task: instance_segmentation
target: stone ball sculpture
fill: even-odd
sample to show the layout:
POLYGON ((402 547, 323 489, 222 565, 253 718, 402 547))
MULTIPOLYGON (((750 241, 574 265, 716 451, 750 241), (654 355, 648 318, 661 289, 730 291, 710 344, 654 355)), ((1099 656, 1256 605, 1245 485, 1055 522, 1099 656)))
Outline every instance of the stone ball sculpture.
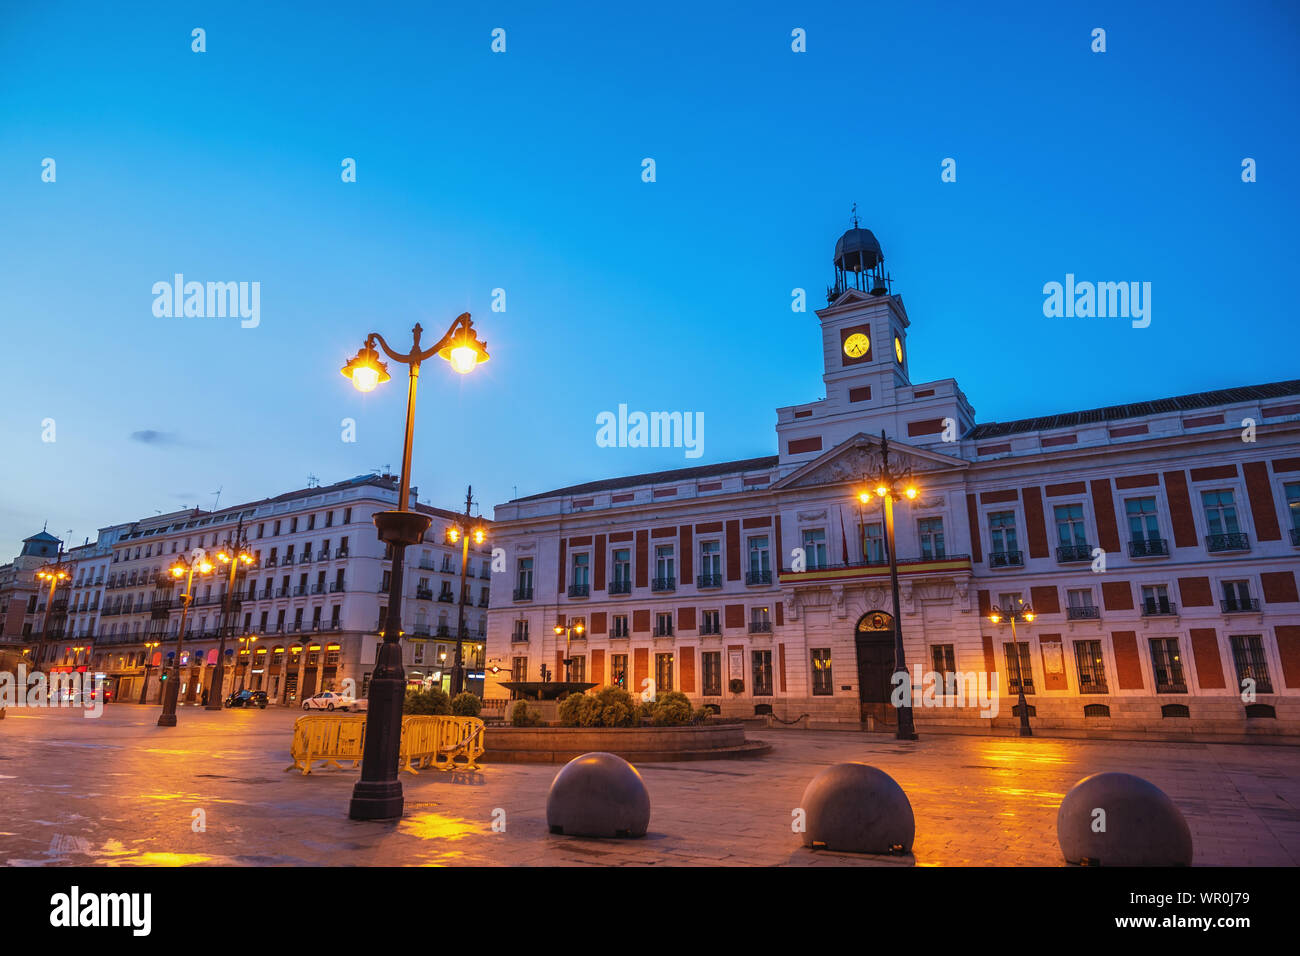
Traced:
POLYGON ((636 768, 620 757, 606 752, 594 752, 581 755, 568 762, 554 778, 547 797, 546 814, 550 832, 568 835, 599 837, 642 837, 647 831, 650 814, 650 799, 645 783, 636 768))
POLYGON ((820 844, 833 851, 880 854, 910 853, 915 835, 915 819, 911 805, 901 786, 884 771, 860 762, 847 762, 834 765, 815 776, 805 790, 800 804, 805 813, 804 845, 810 847, 820 844))
POLYGON ((1083 778, 1067 793, 1058 810, 1057 823, 1058 842, 1067 863, 1109 866, 1190 866, 1193 858, 1193 843, 1188 825, 1181 811, 1163 791, 1143 778, 1123 772, 1102 772, 1083 778))

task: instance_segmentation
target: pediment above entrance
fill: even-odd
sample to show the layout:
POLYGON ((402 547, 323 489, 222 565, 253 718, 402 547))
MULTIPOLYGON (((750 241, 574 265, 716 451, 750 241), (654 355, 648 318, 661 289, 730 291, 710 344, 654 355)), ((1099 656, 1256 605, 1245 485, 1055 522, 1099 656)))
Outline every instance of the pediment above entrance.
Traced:
MULTIPOLYGON (((773 489, 806 488, 861 480, 864 475, 877 473, 882 466, 881 437, 859 433, 771 485, 773 489)), ((890 468, 897 474, 910 470, 914 475, 966 467, 969 462, 926 449, 917 448, 895 440, 889 442, 888 451, 890 468)))

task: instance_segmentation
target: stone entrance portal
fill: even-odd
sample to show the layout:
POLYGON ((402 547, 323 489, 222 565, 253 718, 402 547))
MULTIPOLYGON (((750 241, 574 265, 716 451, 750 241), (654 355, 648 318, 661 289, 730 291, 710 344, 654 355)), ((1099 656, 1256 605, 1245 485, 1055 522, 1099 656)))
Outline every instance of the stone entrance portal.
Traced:
POLYGON ((872 611, 864 615, 857 623, 855 638, 859 686, 861 721, 875 729, 895 728, 897 724, 897 710, 889 703, 893 686, 891 680, 894 669, 894 619, 892 615, 881 611, 872 611))

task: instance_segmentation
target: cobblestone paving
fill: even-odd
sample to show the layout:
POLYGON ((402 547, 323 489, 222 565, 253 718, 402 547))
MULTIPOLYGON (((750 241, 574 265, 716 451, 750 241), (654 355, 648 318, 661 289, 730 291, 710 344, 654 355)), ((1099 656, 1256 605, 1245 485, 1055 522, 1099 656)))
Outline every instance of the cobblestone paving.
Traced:
POLYGON ((0 724, 0 863, 11 865, 90 864, 433 865, 1061 865, 1054 829, 1057 806, 1070 786, 1091 772, 1121 770, 1142 775, 1169 793, 1190 821, 1197 865, 1300 865, 1300 747, 935 736, 905 746, 886 736, 844 732, 769 731, 750 734, 774 746, 760 759, 642 765, 653 806, 649 834, 641 840, 593 840, 551 835, 545 825, 545 799, 556 765, 493 764, 478 772, 403 774, 407 810, 400 823, 359 823, 345 817, 355 772, 285 773, 294 711, 211 711, 182 707, 177 728, 156 728, 157 707, 117 703, 99 719, 84 719, 79 712, 12 709, 0 724), (868 762, 895 776, 911 800, 918 821, 914 857, 859 857, 803 849, 790 823, 807 782, 824 767, 846 759, 868 762), (492 832, 495 809, 505 811, 505 832, 492 832), (206 816, 205 832, 191 826, 197 809, 206 816))

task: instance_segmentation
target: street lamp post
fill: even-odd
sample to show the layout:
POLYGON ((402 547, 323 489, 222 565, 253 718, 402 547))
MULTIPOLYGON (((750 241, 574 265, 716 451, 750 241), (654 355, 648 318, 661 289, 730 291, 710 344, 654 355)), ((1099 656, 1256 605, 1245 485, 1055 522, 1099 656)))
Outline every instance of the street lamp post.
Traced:
POLYGON ((224 685, 224 664, 227 633, 233 632, 235 624, 232 608, 238 572, 254 565, 254 558, 243 535, 241 517, 233 534, 229 536, 225 546, 217 555, 219 561, 229 567, 227 586, 223 599, 219 648, 210 688, 206 710, 221 710, 223 705, 224 685))
POLYGON ((858 495, 860 503, 867 504, 873 492, 883 500, 886 537, 891 583, 893 615, 895 674, 907 675, 907 693, 898 711, 897 740, 917 740, 918 736, 915 730, 912 709, 912 690, 910 674, 907 668, 901 629, 900 592, 895 544, 893 506, 895 498, 916 499, 918 492, 911 480, 910 470, 895 472, 889 464, 887 436, 881 431, 881 466, 877 471, 863 477, 869 491, 865 489, 858 495))
POLYGON ((444 335, 431 349, 420 349, 422 327, 417 323, 413 329, 413 345, 408 353, 395 352, 378 333, 369 333, 362 348, 340 370, 359 391, 367 392, 390 379, 386 364, 379 360, 377 344, 391 360, 408 366, 408 395, 400 483, 396 509, 373 515, 379 539, 392 548, 389 597, 384 633, 370 683, 367 725, 359 782, 354 787, 348 815, 353 819, 393 819, 401 816, 403 808, 402 787, 397 775, 405 678, 399 646, 404 554, 406 547, 420 542, 432 522, 428 516, 409 509, 414 418, 420 363, 436 355, 450 362, 454 370, 464 375, 489 358, 484 344, 477 339, 469 313, 462 313, 444 335))
POLYGON ((487 536, 481 523, 471 518, 472 496, 472 486, 467 486, 465 513, 447 528, 447 537, 453 545, 459 540, 462 545, 462 555, 455 656, 451 676, 451 696, 454 697, 464 689, 463 645, 465 634, 465 614, 468 555, 471 536, 475 544, 482 544, 487 536))
POLYGON ((147 694, 150 671, 152 663, 152 656, 154 648, 160 647, 160 642, 156 641, 153 641, 144 643, 145 651, 145 670, 143 684, 140 696, 139 704, 147 704, 147 694))
POLYGON ((1018 688, 1018 705, 1020 722, 1019 735, 1023 737, 1033 736, 1029 720, 1028 707, 1024 690, 1025 682, 1023 678, 1021 657, 1016 628, 1017 621, 1032 623, 1035 617, 1033 608, 1021 599, 1016 605, 1005 608, 995 608, 990 612, 989 619, 995 626, 1005 621, 1010 624, 1013 638, 1012 649, 1015 660, 1015 671, 1018 688))
POLYGON ((40 568, 36 574, 37 579, 48 583, 46 610, 42 623, 42 629, 37 648, 36 669, 43 671, 46 643, 50 633, 50 621, 54 613, 54 600, 57 587, 71 578, 72 564, 64 561, 61 545, 55 561, 40 568))
POLYGON ((572 657, 570 648, 572 636, 575 632, 581 640, 585 631, 584 626, 581 622, 575 625, 571 625, 566 621, 565 625, 557 624, 554 629, 556 636, 564 635, 566 643, 565 657, 563 661, 565 668, 565 682, 571 682, 571 667, 572 657))
POLYGON ((177 722, 176 712, 179 690, 180 659, 182 654, 188 610, 192 601, 193 580, 196 573, 207 575, 214 569, 203 548, 195 548, 191 552, 188 560, 181 558, 169 568, 173 578, 186 578, 185 590, 182 594, 182 609, 173 661, 170 670, 172 678, 163 689, 163 707, 156 725, 162 727, 174 727, 177 722))

